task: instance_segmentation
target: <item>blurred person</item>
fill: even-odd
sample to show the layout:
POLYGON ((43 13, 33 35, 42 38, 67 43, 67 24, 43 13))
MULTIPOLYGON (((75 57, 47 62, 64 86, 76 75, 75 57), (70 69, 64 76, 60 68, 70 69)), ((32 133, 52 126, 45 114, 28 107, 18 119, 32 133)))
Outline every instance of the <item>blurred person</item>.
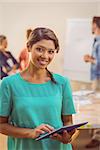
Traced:
POLYGON ((76 113, 74 107, 71 88, 69 79, 58 74, 52 72, 48 70, 48 66, 51 62, 56 54, 59 50, 59 44, 58 39, 55 34, 51 29, 41 27, 37 27, 39 28, 34 29, 30 35, 27 42, 27 48, 30 55, 30 61, 26 69, 21 72, 15 74, 11 76, 4 78, 1 83, 0 92, 1 97, 0 98, 0 103, 2 107, 0 109, 0 133, 4 134, 9 136, 8 141, 8 150, 72 150, 72 146, 70 142, 72 141, 72 136, 77 132, 74 130, 67 132, 65 129, 62 134, 55 134, 51 137, 47 139, 36 141, 36 138, 42 134, 53 131, 58 128, 64 125, 68 125, 73 123, 72 114, 76 113))
POLYGON ((19 64, 12 54, 11 53, 11 52, 6 50, 8 45, 7 38, 5 35, 0 35, 0 71, 1 71, 0 75, 0 79, 2 79, 2 78, 12 74, 16 72, 16 68, 17 70, 19 66, 19 64))
MULTIPOLYGON (((19 56, 20 70, 24 70, 27 66, 29 62, 29 54, 26 46, 24 49, 22 49, 19 55, 19 56)), ((32 30, 31 29, 27 29, 26 34, 26 40, 28 40, 30 33, 31 35, 32 30)))
MULTIPOLYGON (((100 17, 95 17, 97 16, 93 17, 92 26, 92 32, 95 36, 93 46, 92 54, 91 56, 89 55, 88 54, 84 56, 84 61, 88 63, 88 62, 91 63, 91 74, 92 86, 92 90, 96 91, 100 93, 100 17)), ((93 147, 100 146, 100 129, 96 129, 93 131, 93 135, 92 138, 88 144, 87 143, 86 148, 91 148, 93 147)))
POLYGON ((100 17, 93 17, 92 26, 92 32, 95 36, 93 46, 92 53, 91 57, 89 54, 86 54, 84 57, 84 61, 87 63, 91 63, 91 72, 90 70, 91 74, 92 88, 92 90, 96 91, 94 90, 96 90, 100 91, 100 17))

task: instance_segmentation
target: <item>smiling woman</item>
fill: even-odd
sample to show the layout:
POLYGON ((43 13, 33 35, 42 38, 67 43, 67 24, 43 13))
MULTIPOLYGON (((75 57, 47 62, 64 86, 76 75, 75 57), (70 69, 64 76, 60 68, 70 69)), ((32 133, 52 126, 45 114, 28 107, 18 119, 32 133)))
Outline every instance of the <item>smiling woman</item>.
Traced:
POLYGON ((70 85, 69 79, 62 76, 58 74, 52 73, 47 69, 48 66, 53 59, 55 55, 59 50, 59 45, 58 40, 54 32, 47 28, 35 28, 31 33, 27 42, 27 47, 30 54, 30 60, 29 64, 26 69, 21 72, 6 78, 2 80, 0 91, 0 96, 1 94, 0 101, 0 131, 1 133, 9 136, 8 141, 8 150, 55 150, 72 150, 71 143, 71 138, 75 131, 73 129, 69 134, 66 130, 61 134, 54 135, 50 138, 46 140, 36 141, 35 139, 42 134, 53 131, 56 128, 58 128, 64 125, 72 124, 72 116, 75 112, 72 96, 72 93, 70 85))
POLYGON ((49 40, 42 40, 38 42, 32 46, 32 49, 30 46, 29 51, 30 52, 32 53, 30 58, 31 60, 30 59, 31 63, 32 63, 36 66, 42 68, 46 68, 47 66, 52 60, 54 56, 56 51, 55 48, 53 41, 49 40))

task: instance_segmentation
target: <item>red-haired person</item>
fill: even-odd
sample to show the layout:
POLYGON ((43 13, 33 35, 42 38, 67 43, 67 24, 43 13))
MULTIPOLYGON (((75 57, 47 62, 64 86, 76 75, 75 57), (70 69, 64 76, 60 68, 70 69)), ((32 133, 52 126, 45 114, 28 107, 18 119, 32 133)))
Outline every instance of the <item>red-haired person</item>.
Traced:
MULTIPOLYGON (((26 68, 29 62, 29 54, 26 46, 24 49, 22 49, 19 55, 20 71, 21 69, 21 71, 24 70, 26 68)), ((30 33, 31 35, 32 30, 31 29, 27 29, 26 34, 26 39, 28 40, 30 33)))

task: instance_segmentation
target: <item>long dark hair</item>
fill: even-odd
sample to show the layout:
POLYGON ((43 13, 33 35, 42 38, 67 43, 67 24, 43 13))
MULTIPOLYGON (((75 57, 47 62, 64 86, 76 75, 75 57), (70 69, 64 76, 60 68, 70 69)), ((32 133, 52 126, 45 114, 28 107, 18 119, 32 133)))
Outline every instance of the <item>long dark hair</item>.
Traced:
MULTIPOLYGON (((57 54, 59 50, 59 44, 58 39, 55 34, 52 30, 47 28, 40 27, 38 28, 34 28, 36 29, 32 30, 31 34, 29 36, 27 43, 27 48, 32 47, 32 45, 44 39, 48 40, 52 40, 54 43, 57 54)), ((51 72, 46 68, 46 69, 50 76, 52 82, 55 83, 56 83, 56 82, 51 72)))

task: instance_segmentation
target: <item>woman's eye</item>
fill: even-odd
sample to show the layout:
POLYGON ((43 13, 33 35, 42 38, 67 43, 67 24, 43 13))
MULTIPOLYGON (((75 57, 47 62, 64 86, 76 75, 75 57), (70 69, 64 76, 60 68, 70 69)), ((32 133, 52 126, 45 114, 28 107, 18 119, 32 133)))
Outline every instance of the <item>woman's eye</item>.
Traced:
POLYGON ((54 50, 50 50, 49 52, 48 50, 49 54, 53 54, 54 52, 54 50))
POLYGON ((43 50, 42 48, 37 47, 36 50, 40 52, 44 51, 43 50))

